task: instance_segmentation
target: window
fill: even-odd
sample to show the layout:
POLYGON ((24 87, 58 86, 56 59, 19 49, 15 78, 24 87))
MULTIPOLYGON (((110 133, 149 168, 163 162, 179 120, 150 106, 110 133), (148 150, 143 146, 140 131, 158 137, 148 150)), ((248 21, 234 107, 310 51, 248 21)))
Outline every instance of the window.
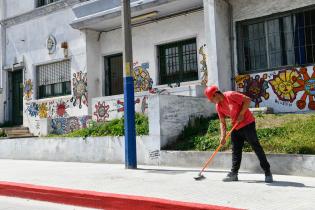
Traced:
POLYGON ((37 77, 38 97, 39 99, 57 96, 67 95, 71 94, 71 75, 70 60, 64 60, 66 61, 56 62, 54 63, 37 66, 37 77))
POLYGON ((44 6, 51 3, 59 1, 60 0, 36 0, 36 7, 39 7, 44 6))
POLYGON ((273 17, 238 23, 238 47, 239 69, 242 72, 260 71, 288 66, 293 66, 311 64, 315 63, 315 9, 306 11, 287 14, 280 17, 273 17))
POLYGON ((187 81, 198 80, 198 73, 197 52, 196 39, 192 39, 168 44, 159 46, 160 75, 160 84, 167 84, 183 82, 187 81))

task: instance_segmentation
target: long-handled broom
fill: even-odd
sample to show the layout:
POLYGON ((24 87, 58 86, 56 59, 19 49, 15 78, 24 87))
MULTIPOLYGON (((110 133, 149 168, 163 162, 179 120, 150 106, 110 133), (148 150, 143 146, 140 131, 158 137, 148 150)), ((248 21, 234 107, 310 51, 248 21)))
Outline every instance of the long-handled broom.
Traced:
MULTIPOLYGON (((220 148, 224 145, 220 144, 211 156, 204 165, 204 166, 200 172, 199 173, 197 177, 194 177, 195 180, 202 180, 206 178, 203 174, 202 176, 202 174, 205 169, 210 163, 220 149, 220 148)), ((227 141, 232 132, 237 126, 239 124, 235 124, 233 127, 228 133, 225 138, 226 142, 227 141)))

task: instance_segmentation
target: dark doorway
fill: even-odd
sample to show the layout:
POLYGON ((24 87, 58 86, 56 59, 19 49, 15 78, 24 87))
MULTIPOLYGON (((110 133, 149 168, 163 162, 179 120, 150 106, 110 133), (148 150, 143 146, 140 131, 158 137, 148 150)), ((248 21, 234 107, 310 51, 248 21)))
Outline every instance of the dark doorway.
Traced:
POLYGON ((12 123, 15 125, 22 125, 23 123, 23 77, 22 70, 18 70, 11 73, 11 83, 10 81, 11 86, 10 88, 11 92, 11 96, 12 100, 11 99, 12 104, 11 107, 12 119, 12 123))
POLYGON ((114 55, 105 57, 105 95, 107 96, 123 94, 123 58, 122 54, 118 54, 114 55))

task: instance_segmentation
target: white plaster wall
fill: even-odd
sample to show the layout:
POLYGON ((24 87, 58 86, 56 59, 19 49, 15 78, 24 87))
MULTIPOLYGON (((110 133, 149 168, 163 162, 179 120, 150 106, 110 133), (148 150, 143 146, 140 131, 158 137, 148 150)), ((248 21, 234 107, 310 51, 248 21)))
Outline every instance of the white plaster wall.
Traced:
MULTIPOLYGON (((159 84, 158 80, 159 76, 158 70, 157 47, 159 45, 182 40, 196 37, 197 41, 197 49, 198 49, 205 44, 204 29, 204 24, 203 11, 197 12, 169 19, 133 28, 132 34, 133 36, 133 61, 141 65, 143 63, 149 63, 150 66, 149 71, 151 77, 155 85, 159 84)), ((122 38, 121 29, 101 34, 101 54, 104 56, 123 52, 122 43, 122 38)), ((199 69, 201 68, 200 61, 200 55, 198 59, 199 69)), ((198 77, 201 78, 200 72, 198 77)), ((101 71, 105 71, 102 68, 101 71)), ((199 85, 200 81, 198 81, 199 85)))
POLYGON ((0 124, 4 122, 4 104, 3 101, 4 103, 3 98, 3 94, 0 93, 0 124))
MULTIPOLYGON (((12 65, 15 61, 19 62, 23 61, 26 68, 24 75, 24 81, 30 79, 33 81, 33 93, 31 101, 24 101, 24 126, 31 127, 31 132, 37 135, 39 131, 38 127, 39 117, 33 117, 28 114, 27 108, 32 103, 42 104, 47 102, 47 105, 63 100, 66 101, 69 107, 68 113, 75 116, 87 115, 87 106, 83 104, 81 110, 78 106, 74 107, 70 101, 71 95, 55 99, 51 98, 37 101, 36 90, 36 66, 42 64, 50 63, 64 59, 64 53, 61 47, 61 43, 65 41, 68 42, 69 52, 68 58, 71 60, 71 79, 73 78, 73 74, 80 71, 86 72, 86 49, 85 34, 77 30, 71 28, 69 24, 74 18, 74 15, 70 7, 51 14, 27 21, 22 24, 14 25, 8 28, 7 27, 6 54, 6 65, 12 65), (46 41, 49 35, 53 35, 56 39, 57 43, 56 52, 52 54, 49 54, 46 48, 46 41)), ((55 107, 48 107, 48 110, 52 109, 55 107)), ((56 112, 55 108, 52 112, 56 112)))
POLYGON ((229 1, 233 6, 233 17, 234 21, 238 21, 260 17, 269 15, 299 8, 315 4, 315 0, 263 0, 265 1, 257 0, 231 0, 229 1))
POLYGON ((87 66, 88 87, 89 93, 88 97, 89 103, 89 114, 92 115, 92 98, 102 96, 102 73, 104 70, 99 66, 102 66, 101 59, 102 61, 102 57, 100 53, 100 43, 98 39, 100 34, 100 32, 99 32, 88 30, 85 31, 86 39, 86 48, 87 54, 86 52, 87 66))
POLYGON ((35 0, 3 0, 1 1, 5 1, 5 2, 7 6, 7 13, 6 18, 7 18, 19 15, 32 10, 35 8, 35 0))
MULTIPOLYGON (((225 1, 221 0, 215 0, 215 28, 217 47, 217 55, 218 71, 220 88, 222 91, 231 90, 232 86, 232 75, 231 62, 230 47, 229 20, 229 10, 228 5, 225 1)), ((212 66, 209 66, 210 71, 212 66)))

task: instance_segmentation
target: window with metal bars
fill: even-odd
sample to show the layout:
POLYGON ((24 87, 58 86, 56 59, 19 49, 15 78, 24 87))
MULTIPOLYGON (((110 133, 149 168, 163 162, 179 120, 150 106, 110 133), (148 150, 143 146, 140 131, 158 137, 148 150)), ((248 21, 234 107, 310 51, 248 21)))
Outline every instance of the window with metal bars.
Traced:
POLYGON ((158 48, 159 50, 160 75, 160 84, 165 84, 178 83, 188 81, 198 80, 198 73, 197 52, 196 39, 190 39, 188 40, 180 41, 159 46, 158 48))
POLYGON ((60 0, 36 0, 36 7, 39 7, 44 6, 51 3, 59 1, 60 0))
POLYGON ((238 37, 238 58, 239 63, 238 67, 240 72, 250 72, 272 70, 284 67, 297 66, 301 66, 315 63, 315 8, 301 11, 288 13, 280 16, 276 16, 265 18, 260 18, 256 20, 252 20, 238 23, 237 31, 238 37))
POLYGON ((52 97, 59 96, 67 95, 71 94, 71 67, 70 60, 66 60, 64 61, 56 62, 54 63, 37 66, 37 77, 38 97, 39 99, 52 97))

